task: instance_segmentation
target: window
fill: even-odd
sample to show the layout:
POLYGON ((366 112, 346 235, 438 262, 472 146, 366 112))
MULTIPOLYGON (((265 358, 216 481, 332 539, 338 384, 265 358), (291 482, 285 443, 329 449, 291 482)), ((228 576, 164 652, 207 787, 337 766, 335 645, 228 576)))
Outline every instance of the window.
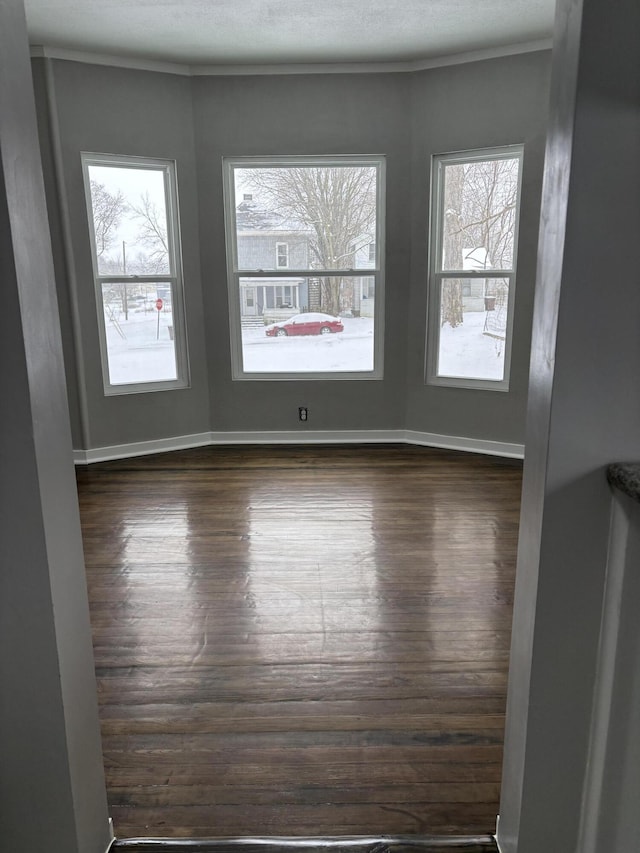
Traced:
POLYGON ((368 243, 368 263, 375 263, 376 257, 376 247, 374 242, 368 243))
POLYGON ((276 243, 276 251, 277 257, 276 264, 278 268, 287 268, 289 265, 289 251, 288 244, 284 243, 276 243))
POLYGON ((382 271, 384 168, 382 157, 244 158, 224 160, 227 244, 233 377, 237 379, 380 378, 382 361, 383 275, 382 271), (366 268, 366 279, 356 270, 366 268), (248 293, 256 294, 249 302, 248 293))
POLYGON ((119 156, 83 154, 82 159, 91 239, 104 388, 107 395, 187 387, 188 377, 182 293, 182 274, 180 261, 175 164, 169 161, 147 160, 119 156))
POLYGON ((523 146, 510 147, 438 156, 433 159, 427 364, 427 382, 433 384, 508 391, 513 316, 517 243, 523 146))

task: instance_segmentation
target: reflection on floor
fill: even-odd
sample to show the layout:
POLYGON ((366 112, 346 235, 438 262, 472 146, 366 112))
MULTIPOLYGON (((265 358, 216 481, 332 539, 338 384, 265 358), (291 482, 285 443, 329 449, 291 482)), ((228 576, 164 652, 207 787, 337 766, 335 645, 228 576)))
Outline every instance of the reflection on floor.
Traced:
POLYGON ((521 473, 521 463, 489 457, 407 446, 368 447, 215 447, 99 464, 78 471, 109 804, 118 837, 168 837, 492 834, 498 805, 521 473))

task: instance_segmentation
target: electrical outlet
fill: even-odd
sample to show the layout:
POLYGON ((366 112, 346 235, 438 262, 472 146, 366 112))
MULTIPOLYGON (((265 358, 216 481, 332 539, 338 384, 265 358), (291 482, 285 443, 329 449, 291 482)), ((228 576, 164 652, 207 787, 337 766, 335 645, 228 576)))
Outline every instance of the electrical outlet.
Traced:
POLYGON ((308 411, 307 407, 299 407, 298 411, 299 413, 299 420, 305 423, 308 419, 308 411))

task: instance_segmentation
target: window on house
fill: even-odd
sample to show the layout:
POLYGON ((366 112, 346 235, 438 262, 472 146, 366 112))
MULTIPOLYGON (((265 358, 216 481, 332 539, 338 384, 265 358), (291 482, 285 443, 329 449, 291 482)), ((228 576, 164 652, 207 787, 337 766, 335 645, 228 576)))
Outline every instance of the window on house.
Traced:
POLYGON ((276 243, 276 253, 277 257, 276 262, 276 266, 279 268, 287 268, 289 265, 289 248, 287 243, 276 243))
POLYGON ((182 292, 175 164, 169 161, 147 160, 119 156, 83 154, 82 158, 91 241, 104 388, 107 395, 187 387, 188 378, 182 292))
POLYGON ((226 223, 233 375, 236 379, 334 378, 379 378, 382 372, 382 309, 383 277, 381 255, 383 224, 384 160, 378 157, 339 157, 335 158, 242 158, 225 160, 226 223), (354 275, 354 246, 368 259, 366 287, 361 276, 354 275), (374 245, 373 261, 368 247, 374 245), (247 292, 256 296, 248 302, 247 292), (375 292, 375 300, 366 297, 375 292))
POLYGON ((375 299, 375 280, 367 277, 363 279, 363 298, 368 299, 375 299))
POLYGON ((376 257, 376 249, 375 242, 368 243, 368 263, 375 263, 376 257))
POLYGON ((431 222, 427 366, 427 382, 434 384, 501 390, 508 390, 513 318, 518 226, 523 146, 510 147, 438 156, 433 159, 431 222))

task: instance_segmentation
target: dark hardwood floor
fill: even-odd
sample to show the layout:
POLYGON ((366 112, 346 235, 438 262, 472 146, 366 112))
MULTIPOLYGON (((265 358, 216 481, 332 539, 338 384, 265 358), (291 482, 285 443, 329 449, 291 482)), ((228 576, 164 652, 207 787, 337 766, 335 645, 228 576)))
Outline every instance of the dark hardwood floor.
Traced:
POLYGON ((494 832, 498 803, 522 464, 497 458, 407 446, 368 447, 212 447, 81 467, 77 474, 88 579, 109 804, 118 837, 161 836, 169 837, 473 834, 494 832))

